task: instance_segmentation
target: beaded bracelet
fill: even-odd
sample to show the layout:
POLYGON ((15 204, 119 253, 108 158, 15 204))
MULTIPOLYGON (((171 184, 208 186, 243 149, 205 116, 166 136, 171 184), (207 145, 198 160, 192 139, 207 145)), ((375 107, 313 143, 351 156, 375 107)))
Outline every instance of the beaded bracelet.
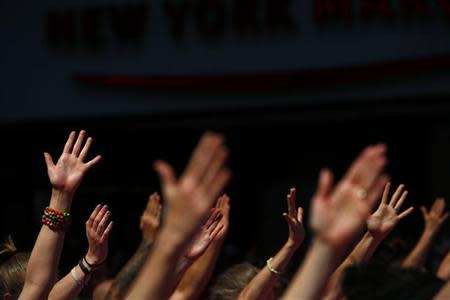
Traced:
POLYGON ((60 231, 67 230, 70 224, 70 213, 66 212, 61 212, 53 209, 49 207, 47 207, 44 211, 44 212, 41 219, 42 224, 43 224, 47 226, 51 229, 56 231, 60 231))

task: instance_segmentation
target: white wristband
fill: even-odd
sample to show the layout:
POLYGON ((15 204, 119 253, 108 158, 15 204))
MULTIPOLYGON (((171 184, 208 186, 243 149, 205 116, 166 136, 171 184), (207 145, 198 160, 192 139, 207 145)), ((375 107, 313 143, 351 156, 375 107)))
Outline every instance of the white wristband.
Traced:
POLYGON ((75 267, 70 271, 72 272, 70 272, 73 279, 76 283, 76 284, 80 286, 84 286, 84 284, 83 280, 79 278, 77 274, 75 268, 77 267, 75 267))

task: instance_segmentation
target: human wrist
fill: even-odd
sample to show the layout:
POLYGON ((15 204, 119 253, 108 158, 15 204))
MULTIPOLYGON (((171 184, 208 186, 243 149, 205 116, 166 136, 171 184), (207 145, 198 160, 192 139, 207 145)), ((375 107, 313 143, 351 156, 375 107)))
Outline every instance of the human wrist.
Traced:
POLYGON ((288 239, 284 245, 283 248, 287 249, 285 250, 295 251, 299 248, 302 243, 302 241, 296 241, 289 239, 288 239))
POLYGON ((59 190, 53 188, 52 191, 51 198, 49 206, 50 208, 63 212, 69 212, 71 207, 73 197, 73 193, 71 193, 59 190))
POLYGON ((94 254, 90 251, 88 251, 86 255, 84 257, 85 261, 90 265, 94 265, 93 266, 97 265, 101 265, 106 259, 107 258, 102 258, 94 254))
POLYGON ((154 243, 156 248, 157 247, 161 249, 160 251, 164 251, 165 254, 171 255, 179 252, 177 251, 182 251, 189 242, 191 237, 184 234, 172 228, 163 226, 154 243))
POLYGON ((436 234, 438 230, 438 228, 431 226, 425 226, 424 230, 422 234, 423 237, 426 238, 433 238, 436 234))

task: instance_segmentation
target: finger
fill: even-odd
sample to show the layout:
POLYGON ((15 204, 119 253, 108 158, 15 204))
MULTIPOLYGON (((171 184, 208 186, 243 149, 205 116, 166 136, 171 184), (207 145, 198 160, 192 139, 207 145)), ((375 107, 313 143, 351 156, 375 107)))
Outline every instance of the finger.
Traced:
POLYGON ((80 153, 79 158, 82 161, 84 161, 86 158, 88 154, 90 148, 93 141, 94 140, 90 137, 89 137, 86 142, 80 153))
POLYGON ((224 195, 223 195, 218 198, 218 199, 215 207, 219 209, 222 209, 224 204, 224 195))
POLYGON ((287 197, 288 211, 289 216, 294 217, 295 217, 296 205, 296 192, 295 188, 292 188, 291 187, 290 192, 287 197))
POLYGON ((210 185, 207 189, 210 199, 216 199, 217 197, 223 190, 227 184, 231 177, 231 172, 227 169, 222 169, 216 176, 216 178, 212 181, 210 185))
POLYGON ((408 209, 401 213, 398 217, 400 219, 402 219, 412 213, 414 209, 414 207, 409 207, 408 209))
POLYGON ((78 157, 78 156, 80 153, 81 148, 84 138, 86 134, 85 130, 81 130, 76 141, 72 151, 72 154, 78 157))
POLYGON ((211 234, 210 236, 212 240, 225 228, 225 225, 221 223, 220 223, 211 234))
POLYGON ((156 198, 156 193, 153 193, 149 196, 148 201, 145 209, 145 213, 155 214, 153 213, 156 212, 156 205, 157 207, 156 198))
POLYGON ((285 212, 284 214, 283 212, 283 217, 284 217, 288 224, 288 226, 294 225, 295 224, 295 220, 285 212))
POLYGON ((443 223, 449 216, 449 212, 448 212, 444 214, 439 220, 440 223, 443 223))
POLYGON ((376 205, 379 200, 384 188, 386 184, 389 180, 389 176, 381 175, 377 180, 368 192, 366 200, 365 200, 367 204, 370 209, 369 211, 371 211, 374 206, 376 205))
POLYGON ((71 153, 74 140, 75 139, 76 133, 75 131, 72 131, 69 136, 64 147, 63 153, 71 153))
POLYGON ((353 163, 349 170, 345 176, 345 178, 354 184, 366 190, 370 188, 374 183, 387 162, 386 155, 386 146, 382 144, 377 144, 379 145, 370 146, 364 149, 362 153, 359 156, 353 163))
POLYGON ((301 223, 303 223, 303 209, 302 207, 298 207, 297 212, 297 220, 301 223))
POLYGON ((222 146, 223 147, 218 147, 218 148, 214 154, 208 166, 204 176, 201 179, 202 184, 206 186, 209 186, 216 176, 216 175, 224 166, 226 160, 229 154, 228 148, 227 150, 226 147, 222 146))
POLYGON ((397 211, 399 211, 404 202, 408 195, 408 191, 404 191, 402 194, 402 195, 399 200, 396 204, 394 208, 397 211))
POLYGON ((50 169, 55 166, 55 165, 51 156, 49 153, 45 152, 44 154, 45 162, 48 170, 49 169, 50 169))
POLYGON ((175 183, 176 181, 175 174, 171 166, 167 163, 163 161, 156 161, 154 164, 154 168, 160 179, 161 183, 163 186, 176 184, 175 183))
POLYGON ((219 214, 220 214, 220 210, 215 208, 212 208, 209 215, 207 220, 204 225, 207 230, 216 219, 219 214))
POLYGON ((382 198, 382 200, 381 204, 386 204, 388 200, 389 193, 391 185, 391 184, 389 181, 385 186, 382 198))
POLYGON ((218 134, 210 132, 206 132, 201 138, 197 146, 192 154, 189 162, 184 173, 187 176, 192 178, 198 181, 204 177, 206 171, 209 164, 215 153, 217 148, 221 146, 223 142, 223 137, 218 134))
POLYGON ((87 169, 88 170, 98 163, 102 158, 102 156, 101 155, 97 155, 95 158, 86 163, 85 164, 85 165, 87 169))
POLYGON ((106 213, 108 210, 108 209, 107 205, 104 205, 100 210, 95 218, 93 222, 93 228, 97 233, 98 227, 98 226, 103 217, 106 213))
POLYGON ((208 234, 211 235, 213 231, 217 228, 223 216, 222 214, 219 214, 213 221, 207 229, 208 234))
POLYGON ((223 199, 224 195, 223 195, 219 197, 216 203, 216 206, 214 207, 221 209, 223 205, 223 199))
POLYGON ((222 204, 220 210, 221 208, 221 211, 224 216, 224 218, 228 218, 229 216, 230 206, 229 201, 230 203, 230 197, 226 194, 225 193, 222 197, 222 204))
POLYGON ((102 207, 100 204, 98 204, 93 211, 90 216, 86 224, 87 225, 90 227, 92 227, 94 219, 95 219, 102 207))
POLYGON ((320 173, 319 178, 318 186, 316 192, 316 196, 319 197, 324 197, 328 196, 331 191, 333 183, 333 176, 332 172, 328 169, 322 169, 320 173))
POLYGON ((109 237, 113 228, 113 221, 111 221, 108 225, 104 232, 103 233, 101 237, 101 241, 102 243, 106 241, 109 237))
POLYGON ((398 186, 398 187, 394 193, 389 203, 389 206, 394 207, 395 207, 396 204, 399 198, 403 191, 404 187, 404 185, 402 184, 398 186))
POLYGON ((430 212, 432 212, 438 215, 440 215, 444 212, 445 208, 445 200, 442 198, 437 198, 433 203, 432 208, 431 206, 430 212))
POLYGON ((156 216, 159 221, 160 219, 160 218, 162 206, 161 204, 158 204, 157 210, 156 212, 156 216))
POLYGON ((160 201, 161 201, 160 195, 157 193, 155 193, 154 200, 155 207, 154 205, 154 210, 153 214, 156 215, 160 213, 161 207, 160 201))
POLYGON ((102 235, 105 229, 107 223, 110 217, 111 213, 110 211, 107 211, 102 218, 99 223, 97 228, 97 232, 101 235, 102 235))
POLYGON ((423 206, 421 206, 420 209, 422 213, 424 218, 426 218, 428 214, 428 213, 427 209, 423 206))

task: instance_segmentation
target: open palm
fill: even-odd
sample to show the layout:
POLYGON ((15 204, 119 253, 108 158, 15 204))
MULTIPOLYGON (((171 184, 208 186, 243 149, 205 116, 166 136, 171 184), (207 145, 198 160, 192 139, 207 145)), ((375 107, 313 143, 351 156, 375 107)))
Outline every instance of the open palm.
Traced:
POLYGON ((412 207, 409 208, 400 214, 399 215, 399 211, 407 196, 408 192, 404 190, 404 185, 400 185, 395 192, 392 197, 389 203, 387 202, 390 188, 390 183, 387 183, 384 191, 382 201, 377 209, 369 218, 367 222, 368 231, 373 237, 378 238, 383 238, 393 230, 400 220, 408 215, 412 212, 414 208, 412 207))
POLYGON ((220 231, 223 229, 221 225, 221 220, 223 216, 220 210, 216 208, 213 208, 204 226, 202 226, 200 230, 195 237, 188 248, 184 256, 189 259, 194 260, 202 255, 220 231))
POLYGON ((155 168, 161 180, 162 190, 166 210, 165 219, 165 224, 171 228, 186 240, 192 237, 208 216, 209 211, 217 199, 217 197, 229 179, 231 173, 223 166, 228 155, 228 151, 223 142, 223 136, 212 133, 205 133, 193 153, 190 161, 183 174, 177 179, 171 166, 165 162, 159 160, 155 164, 155 168))
POLYGON ((88 170, 98 162, 101 158, 99 155, 90 161, 84 162, 88 154, 88 152, 93 140, 89 137, 83 147, 84 139, 86 133, 85 131, 81 131, 74 145, 76 133, 72 131, 66 143, 62 154, 55 165, 52 158, 49 153, 44 153, 49 179, 54 189, 67 192, 74 192, 80 184, 83 177, 88 170))
POLYGON ((386 162, 385 157, 385 149, 384 145, 375 145, 377 146, 368 147, 354 162, 347 173, 334 189, 333 186, 333 176, 330 170, 323 170, 320 175, 318 187, 312 201, 311 226, 319 237, 338 250, 343 250, 358 232, 362 230, 372 207, 375 203, 386 181, 385 176, 379 176, 386 162))

